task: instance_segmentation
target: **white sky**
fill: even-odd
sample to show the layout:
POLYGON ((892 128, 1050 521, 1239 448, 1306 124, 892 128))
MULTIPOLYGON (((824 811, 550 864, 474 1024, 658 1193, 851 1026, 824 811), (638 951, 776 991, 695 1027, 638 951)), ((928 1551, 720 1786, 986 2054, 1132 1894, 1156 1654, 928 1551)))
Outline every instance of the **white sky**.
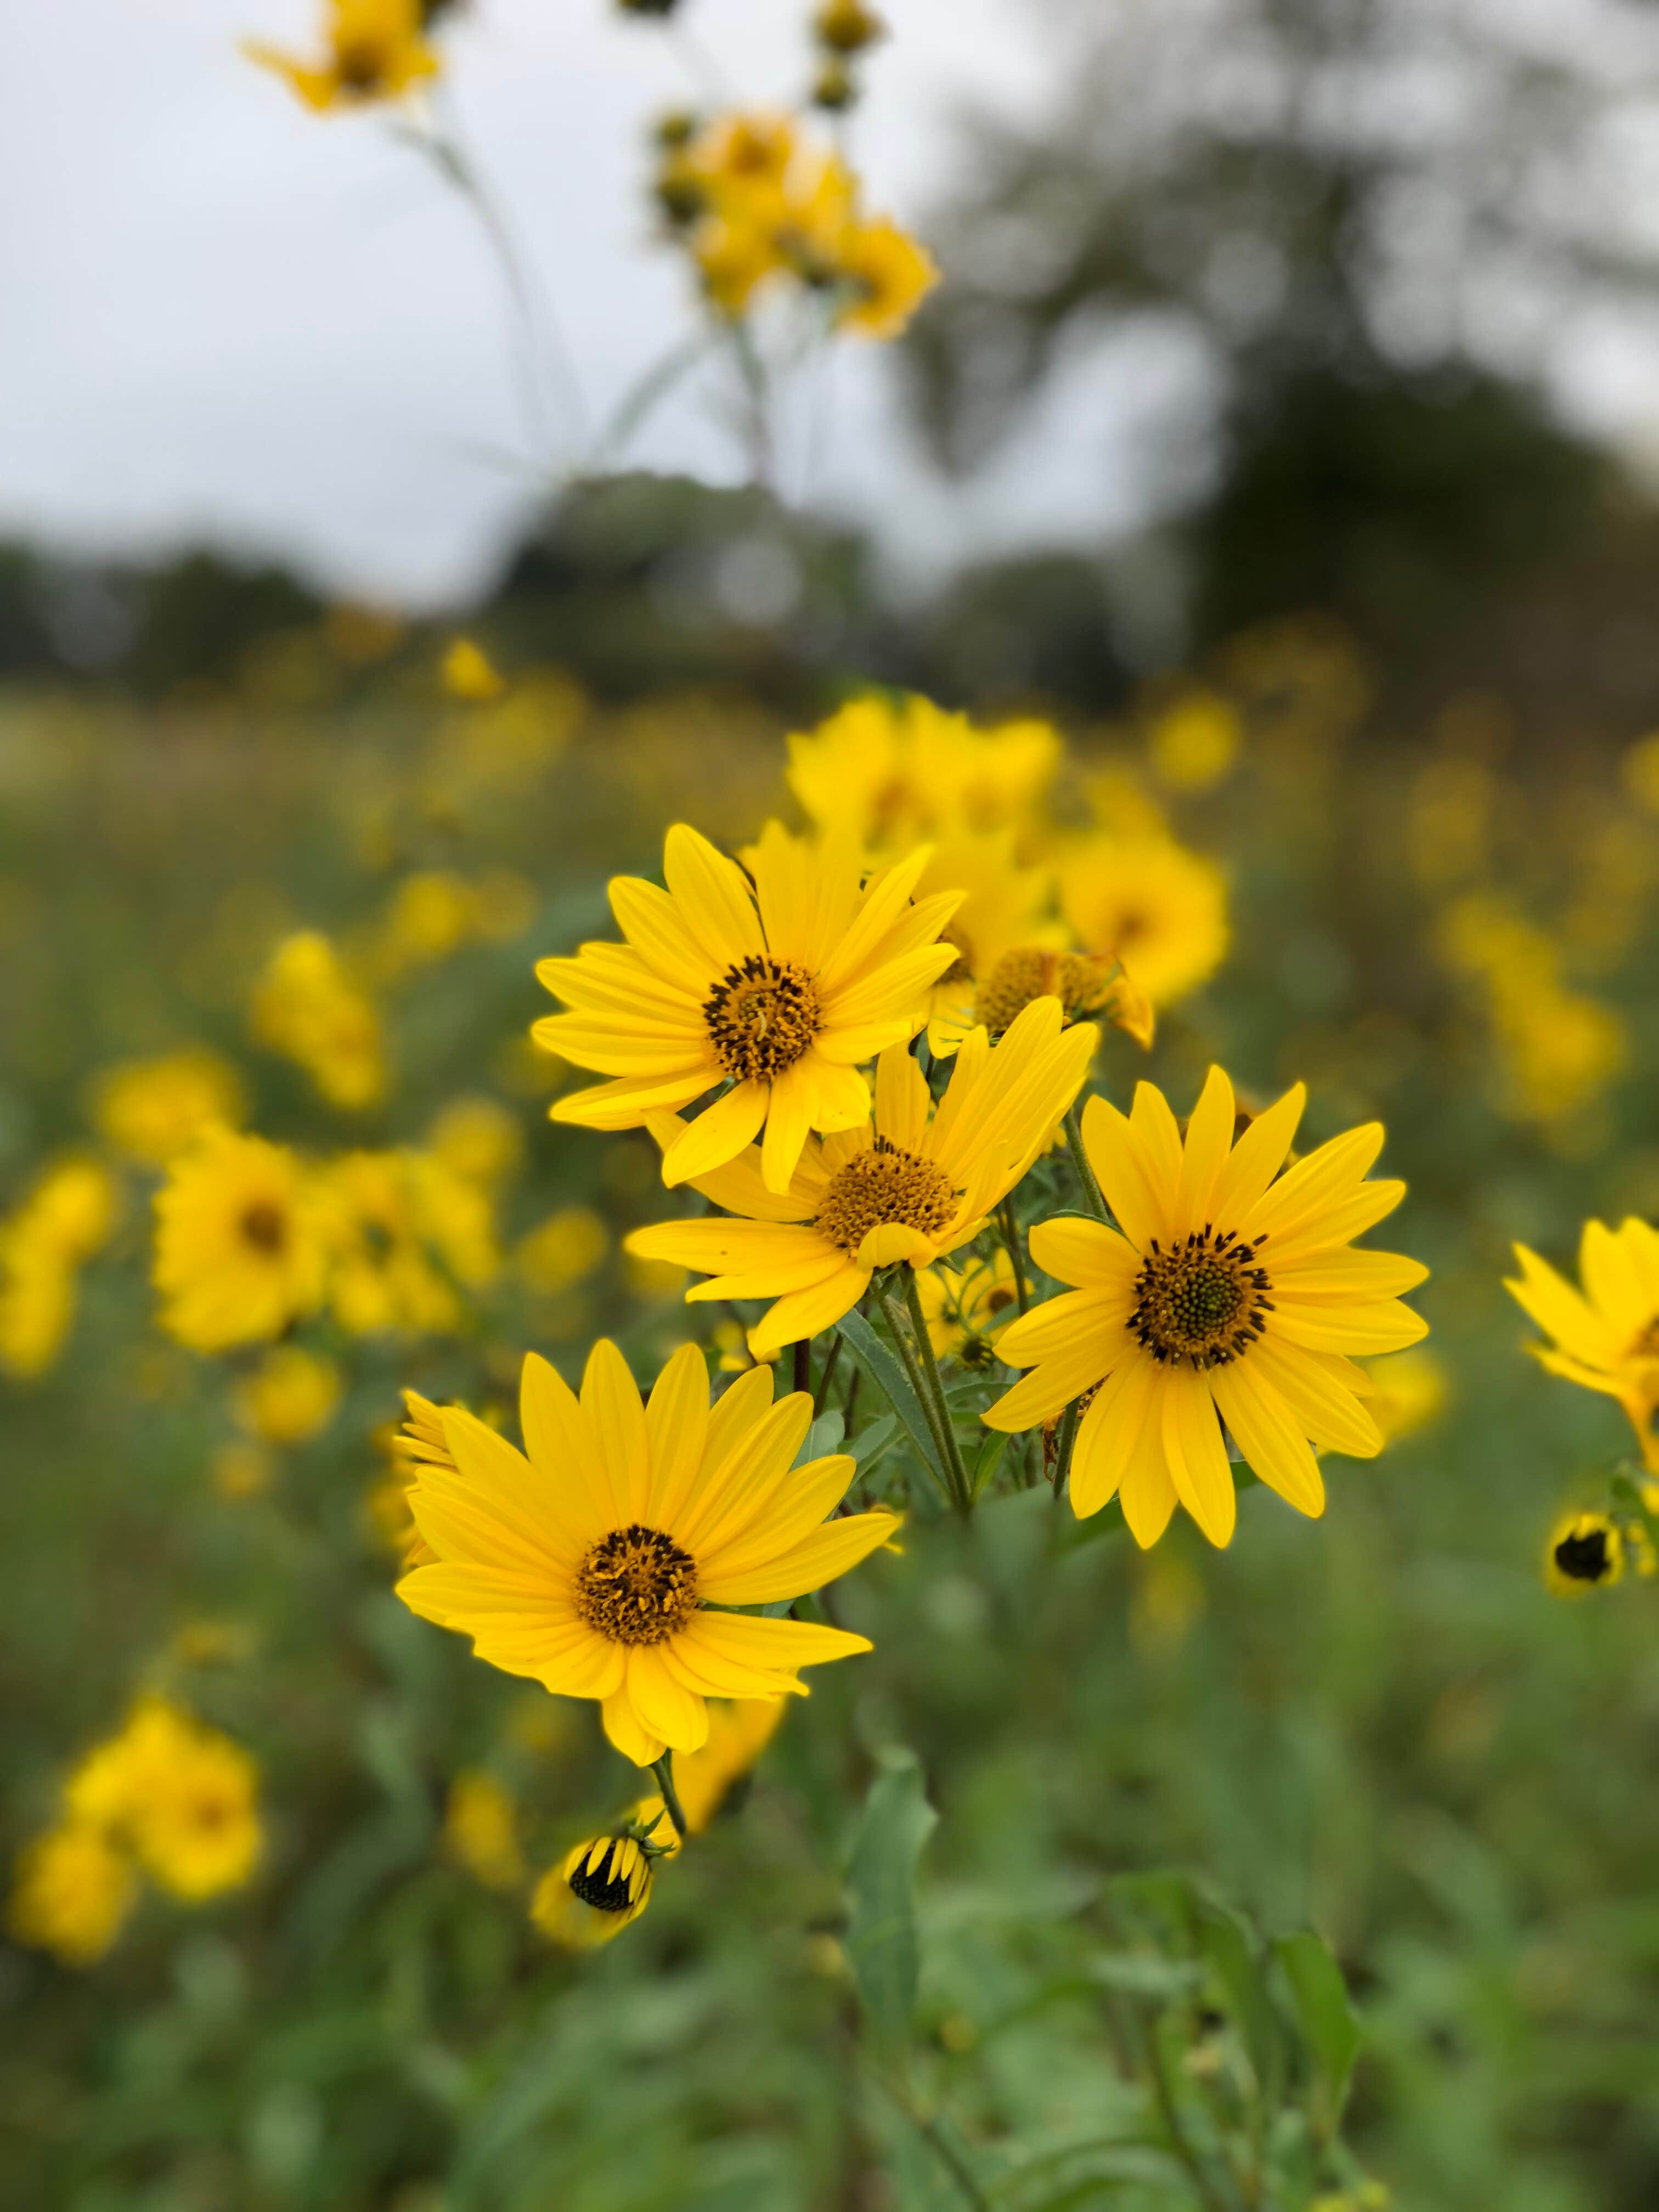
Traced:
MULTIPOLYGON (((476 589, 531 503, 524 448, 501 283, 465 208, 376 116, 314 117, 235 51, 241 33, 304 52, 315 43, 320 0, 0 0, 0 529, 71 550, 145 552, 199 539, 290 558, 337 588, 423 601, 476 589)), ((683 271, 652 242, 641 192, 645 123, 692 89, 684 57, 653 27, 618 20, 605 0, 483 0, 442 38, 463 123, 568 333, 595 416, 695 323, 683 271)), ((1090 371, 1089 453, 1065 434, 1063 387, 1048 424, 964 495, 935 482, 901 428, 881 349, 842 343, 817 410, 812 497, 868 521, 912 565, 945 566, 968 548, 1049 540, 1127 518, 1139 497, 1129 459, 1151 370, 1143 345, 1090 371), (1123 392, 1101 430, 1101 375, 1123 392)), ((1058 59, 1053 16, 1024 0, 885 0, 894 39, 873 57, 854 145, 874 208, 917 220, 948 167, 957 106, 969 99, 1016 113, 1042 108, 1058 59)), ((806 0, 690 0, 686 16, 732 90, 758 102, 787 100, 805 76, 806 0)), ((720 479, 738 472, 734 446, 691 389, 663 408, 629 458, 720 479)), ((799 420, 782 459, 786 489, 803 489, 808 444, 799 420)))
MULTIPOLYGON (((419 604, 477 591, 534 505, 500 279, 464 207, 374 115, 315 117, 236 52, 240 33, 305 52, 314 45, 324 0, 0 0, 0 530, 70 551, 148 553, 199 541, 286 558, 335 588, 419 604)), ((638 375, 696 325, 683 270, 653 242, 642 191, 646 124, 695 88, 683 54, 653 26, 619 20, 608 0, 479 0, 442 38, 459 114, 546 293, 557 302, 592 414, 602 418, 638 375)), ((785 424, 782 489, 867 524, 902 568, 926 576, 976 553, 1098 538, 1145 514, 1149 469, 1194 364, 1141 327, 1084 342, 1020 439, 963 489, 940 483, 903 429, 884 349, 846 342, 785 424)), ((883 0, 895 37, 872 58, 853 147, 873 207, 919 225, 951 167, 956 115, 969 103, 1019 117, 1048 112, 1066 60, 1065 8, 1033 0, 883 0)), ((686 0, 685 16, 732 94, 760 104, 788 101, 805 79, 806 0, 686 0)), ((1618 317, 1582 333, 1553 380, 1571 412, 1601 430, 1655 444, 1653 337, 1618 317)), ((663 407, 628 459, 722 481, 740 473, 734 446, 694 383, 663 407)), ((1107 0, 1071 0, 1075 21, 1107 0)))

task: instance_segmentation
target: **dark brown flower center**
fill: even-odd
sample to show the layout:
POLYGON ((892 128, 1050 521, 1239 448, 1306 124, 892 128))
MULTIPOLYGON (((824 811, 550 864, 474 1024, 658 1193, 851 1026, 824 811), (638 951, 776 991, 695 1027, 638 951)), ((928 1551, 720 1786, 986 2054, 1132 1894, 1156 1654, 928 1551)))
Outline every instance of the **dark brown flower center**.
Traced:
POLYGON ((884 1224, 902 1225, 936 1237, 949 1227, 956 1212, 957 1194, 948 1176, 937 1164, 878 1136, 873 1145, 842 1166, 830 1180, 815 1223, 821 1235, 853 1257, 871 1230, 884 1224))
POLYGON ((258 1200, 248 1206, 241 1215, 240 1227, 244 1240, 259 1252, 273 1256, 283 1250, 287 1239, 288 1223, 283 1210, 272 1200, 258 1200))
POLYGON ((618 1913, 629 1911, 635 1901, 635 1892, 630 1876, 616 1872, 618 1838, 612 1838, 596 1864, 590 1852, 568 1877, 568 1887, 580 1900, 602 1912, 618 1913))
POLYGON ((580 1616, 597 1632, 611 1641, 631 1645, 662 1644, 684 1626, 697 1605, 697 1572, 695 1559, 665 1534, 636 1522, 614 1530, 590 1548, 577 1571, 574 1603, 580 1616))
POLYGON ((386 42, 379 38, 358 38, 344 40, 336 49, 336 71, 342 88, 355 94, 367 94, 378 89, 388 73, 389 58, 386 42))
POLYGON ((1610 1573, 1613 1563, 1606 1530, 1600 1527, 1570 1534, 1554 1546, 1553 1559, 1559 1571, 1568 1579, 1591 1583, 1600 1583, 1610 1573))
POLYGON ((1154 1238, 1135 1284, 1138 1302, 1127 1325, 1159 1363, 1180 1364, 1183 1359, 1199 1370, 1224 1364, 1243 1353, 1263 1332, 1266 1315, 1273 1310, 1267 1272, 1255 1264, 1260 1245, 1236 1241, 1233 1232, 1218 1233, 1207 1227, 1165 1251, 1154 1238))
POLYGON ((702 1006, 714 1051, 724 1073, 736 1080, 774 1079, 795 1065, 808 1048, 819 1026, 819 1004, 812 978, 799 964, 751 954, 729 969, 702 1006))
POLYGON ((981 984, 975 998, 975 1018, 994 1036, 1000 1036, 1027 1006, 1037 998, 1052 995, 1060 999, 1066 1023, 1074 1023, 1105 1008, 1111 1000, 1110 978, 1117 963, 1098 956, 1023 947, 1004 955, 981 984))

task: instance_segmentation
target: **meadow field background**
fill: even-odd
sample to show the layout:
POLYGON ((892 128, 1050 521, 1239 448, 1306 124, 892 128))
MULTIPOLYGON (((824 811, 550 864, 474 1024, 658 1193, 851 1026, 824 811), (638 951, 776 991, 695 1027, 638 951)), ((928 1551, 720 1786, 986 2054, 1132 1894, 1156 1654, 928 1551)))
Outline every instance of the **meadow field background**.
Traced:
MULTIPOLYGON (((1206 469, 1137 534, 988 554, 902 590, 868 537, 775 495, 618 463, 562 486, 475 603, 434 615, 289 574, 251 545, 149 561, 0 547, 0 1844, 12 1896, 0 1945, 0 2203, 22 2212, 1647 2212, 1659 2198, 1659 1593, 1620 1407, 1543 1370, 1504 1281, 1518 1241, 1571 1273, 1584 1220, 1659 1218, 1659 515, 1646 475, 1565 420, 1529 367, 1450 342, 1431 361, 1377 337, 1352 242, 1374 171, 1259 134, 1243 170, 1285 283, 1247 317, 1212 265, 1240 173, 1169 107, 1143 161, 1101 149, 1083 77, 1064 130, 981 135, 976 166, 929 229, 945 280, 902 349, 917 445, 959 470, 1036 404, 1079 311, 1200 314, 1231 377, 1206 469), (1042 813, 1016 824, 1033 866, 1097 836, 1212 863, 1224 887, 1225 957, 1162 1006, 1152 1053, 1107 1028, 1096 1077, 1119 1100, 1146 1075, 1186 1115, 1217 1060, 1253 1109, 1307 1082, 1304 1148, 1376 1117, 1408 1194, 1386 1241, 1427 1263, 1425 1345, 1375 1362, 1383 1455, 1325 1462, 1329 1510, 1310 1522, 1255 1485, 1224 1552, 1182 1515, 1152 1551, 1003 1474, 966 1522, 931 1503, 871 1377, 850 1428, 869 1493, 907 1498, 905 1537, 834 1591, 834 1617, 875 1649, 826 1669, 618 1942, 568 1953, 531 1917, 537 1881, 639 1791, 592 1708, 491 1669, 392 1595, 411 1530, 394 1437, 406 1388, 511 1426, 526 1349, 573 1378, 601 1334, 646 1378, 688 1340, 735 1374, 751 1308, 686 1304, 684 1273, 626 1254, 623 1238, 667 1213, 654 1144, 549 1121, 584 1074, 531 1044, 539 960, 611 934, 607 879, 657 873, 671 823, 738 851, 772 817, 805 825, 787 744, 860 696, 896 713, 916 692, 988 730, 1036 720, 1061 746, 1042 813), (445 1218, 362 1233, 365 1280, 410 1263, 408 1308, 307 1322, 302 1373, 251 1344, 209 1358, 161 1324, 154 1221, 176 1138, 121 1111, 122 1080, 184 1054, 237 1125, 313 1158, 418 1154, 445 1218), (258 1846, 234 1886, 194 1900, 152 1879, 78 1951, 19 1899, 82 1763, 149 1697, 219 1730, 252 1761, 258 1846), (1342 1968, 1359 2039, 1279 2060, 1244 1958, 1315 1929, 1342 1968), (893 1917, 920 1968, 896 2030, 856 1958, 875 1803, 892 1808, 893 1917), (1613 1587, 1572 1587, 1546 1571, 1564 1516, 1617 1498, 1631 1536, 1613 1587), (1242 2081, 1256 2164, 1175 2157, 1166 2105, 1198 2109, 1242 2081), (272 977, 296 942, 346 1008, 321 1048, 283 1013, 272 977), (88 1208, 60 1233, 44 1191, 88 1208)), ((1554 141, 1520 109, 1480 142, 1482 189, 1554 141)), ((1602 113, 1565 60, 1550 85, 1602 113)))

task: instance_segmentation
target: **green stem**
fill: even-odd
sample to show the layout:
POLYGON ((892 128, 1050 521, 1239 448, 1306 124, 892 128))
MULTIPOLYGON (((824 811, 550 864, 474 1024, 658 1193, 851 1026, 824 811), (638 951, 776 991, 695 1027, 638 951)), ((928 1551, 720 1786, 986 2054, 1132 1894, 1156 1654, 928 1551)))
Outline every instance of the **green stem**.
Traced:
POLYGON ((939 2126, 936 2117, 926 2112, 913 2095, 884 2074, 878 2074, 877 2077, 951 2175, 966 2202, 978 2212, 991 2212, 990 2201, 960 2155, 939 2126))
POLYGON ((1004 1199, 998 1210, 999 1224, 1011 1261, 1019 1311, 1022 1316, 1029 1311, 1030 1303, 1028 1288, 1024 1273, 1012 1194, 1004 1199))
POLYGON ((906 1376, 923 1413, 938 1464, 928 1468, 948 1504, 957 1503, 951 1488, 948 1451, 939 1425, 938 1410, 927 1385, 911 1342, 906 1310, 892 1297, 884 1295, 882 1303, 906 1376))
POLYGON ((833 1338, 822 1370, 814 1404, 815 1417, 823 1411, 827 1401, 830 1389, 842 1346, 842 1338, 838 1331, 833 1338))
POLYGON ((657 1780, 665 1809, 681 1842, 687 1840, 689 1833, 686 1820, 672 1778, 672 1751, 665 1750, 663 1755, 652 1764, 652 1771, 657 1780))
POLYGON ((1065 1127, 1072 1156, 1089 1209, 1103 1222, 1109 1221, 1109 1212, 1085 1147, 1082 1136, 1080 1109, 1075 1103, 1065 1116, 1065 1127))
POLYGON ((972 1510, 972 1490, 955 1433, 948 1404, 921 1307, 915 1270, 907 1264, 902 1269, 907 1300, 918 1358, 934 1402, 940 1432, 946 1455, 946 1469, 957 1494, 955 1502, 965 1515, 972 1510))
POLYGON ((1079 1418, 1077 1405, 1075 1400, 1066 1407, 1061 1421, 1057 1443, 1054 1491, 1055 1499, 1058 1503, 1064 1496, 1073 1456, 1079 1418))

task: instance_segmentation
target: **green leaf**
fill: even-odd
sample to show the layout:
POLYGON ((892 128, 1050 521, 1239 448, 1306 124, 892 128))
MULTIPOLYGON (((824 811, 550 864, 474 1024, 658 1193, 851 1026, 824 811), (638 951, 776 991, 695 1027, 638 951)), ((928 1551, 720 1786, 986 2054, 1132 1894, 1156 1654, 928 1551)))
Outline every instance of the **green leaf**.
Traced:
POLYGON ((793 1466, 799 1468, 842 1450, 845 1421, 840 1410, 832 1408, 820 1413, 812 1422, 793 1466))
POLYGON ((929 1472, 949 1492, 944 1472, 939 1467, 927 1417, 896 1356, 884 1345, 865 1317, 854 1310, 844 1316, 840 1325, 843 1338, 860 1365, 886 1395, 929 1472))
POLYGON ((970 1494, 975 1498, 994 1476, 1011 1439, 1008 1432, 989 1431, 982 1441, 970 1472, 970 1494))
POLYGON ((1205 1984, 1205 1969, 1196 1962, 1168 1960, 1152 1953, 1101 1953, 1089 1961, 1090 1977, 1115 1993, 1170 2004, 1192 1996, 1205 1984))
POLYGON ((1305 1930, 1276 1939, 1273 1946, 1291 1987, 1298 2021, 1317 2069, 1322 2092, 1315 2122, 1324 2136, 1334 2133, 1340 2117, 1359 2045, 1359 2030, 1340 1969, 1328 1945, 1312 1930, 1305 1930))
POLYGON ((891 2054, 908 2040, 921 1965, 915 1900, 915 1874, 920 1854, 938 1816, 927 1801, 922 1771, 913 1753, 896 1749, 884 1754, 884 1768, 870 1787, 846 1875, 849 1913, 846 1948, 877 2044, 891 2054))
POLYGON ((1221 1905, 1200 1900, 1200 1943, 1226 1992, 1228 2002, 1243 2038, 1264 2105, 1277 2103, 1282 2066, 1282 2031, 1266 1985, 1260 1943, 1239 1917, 1221 1905))

